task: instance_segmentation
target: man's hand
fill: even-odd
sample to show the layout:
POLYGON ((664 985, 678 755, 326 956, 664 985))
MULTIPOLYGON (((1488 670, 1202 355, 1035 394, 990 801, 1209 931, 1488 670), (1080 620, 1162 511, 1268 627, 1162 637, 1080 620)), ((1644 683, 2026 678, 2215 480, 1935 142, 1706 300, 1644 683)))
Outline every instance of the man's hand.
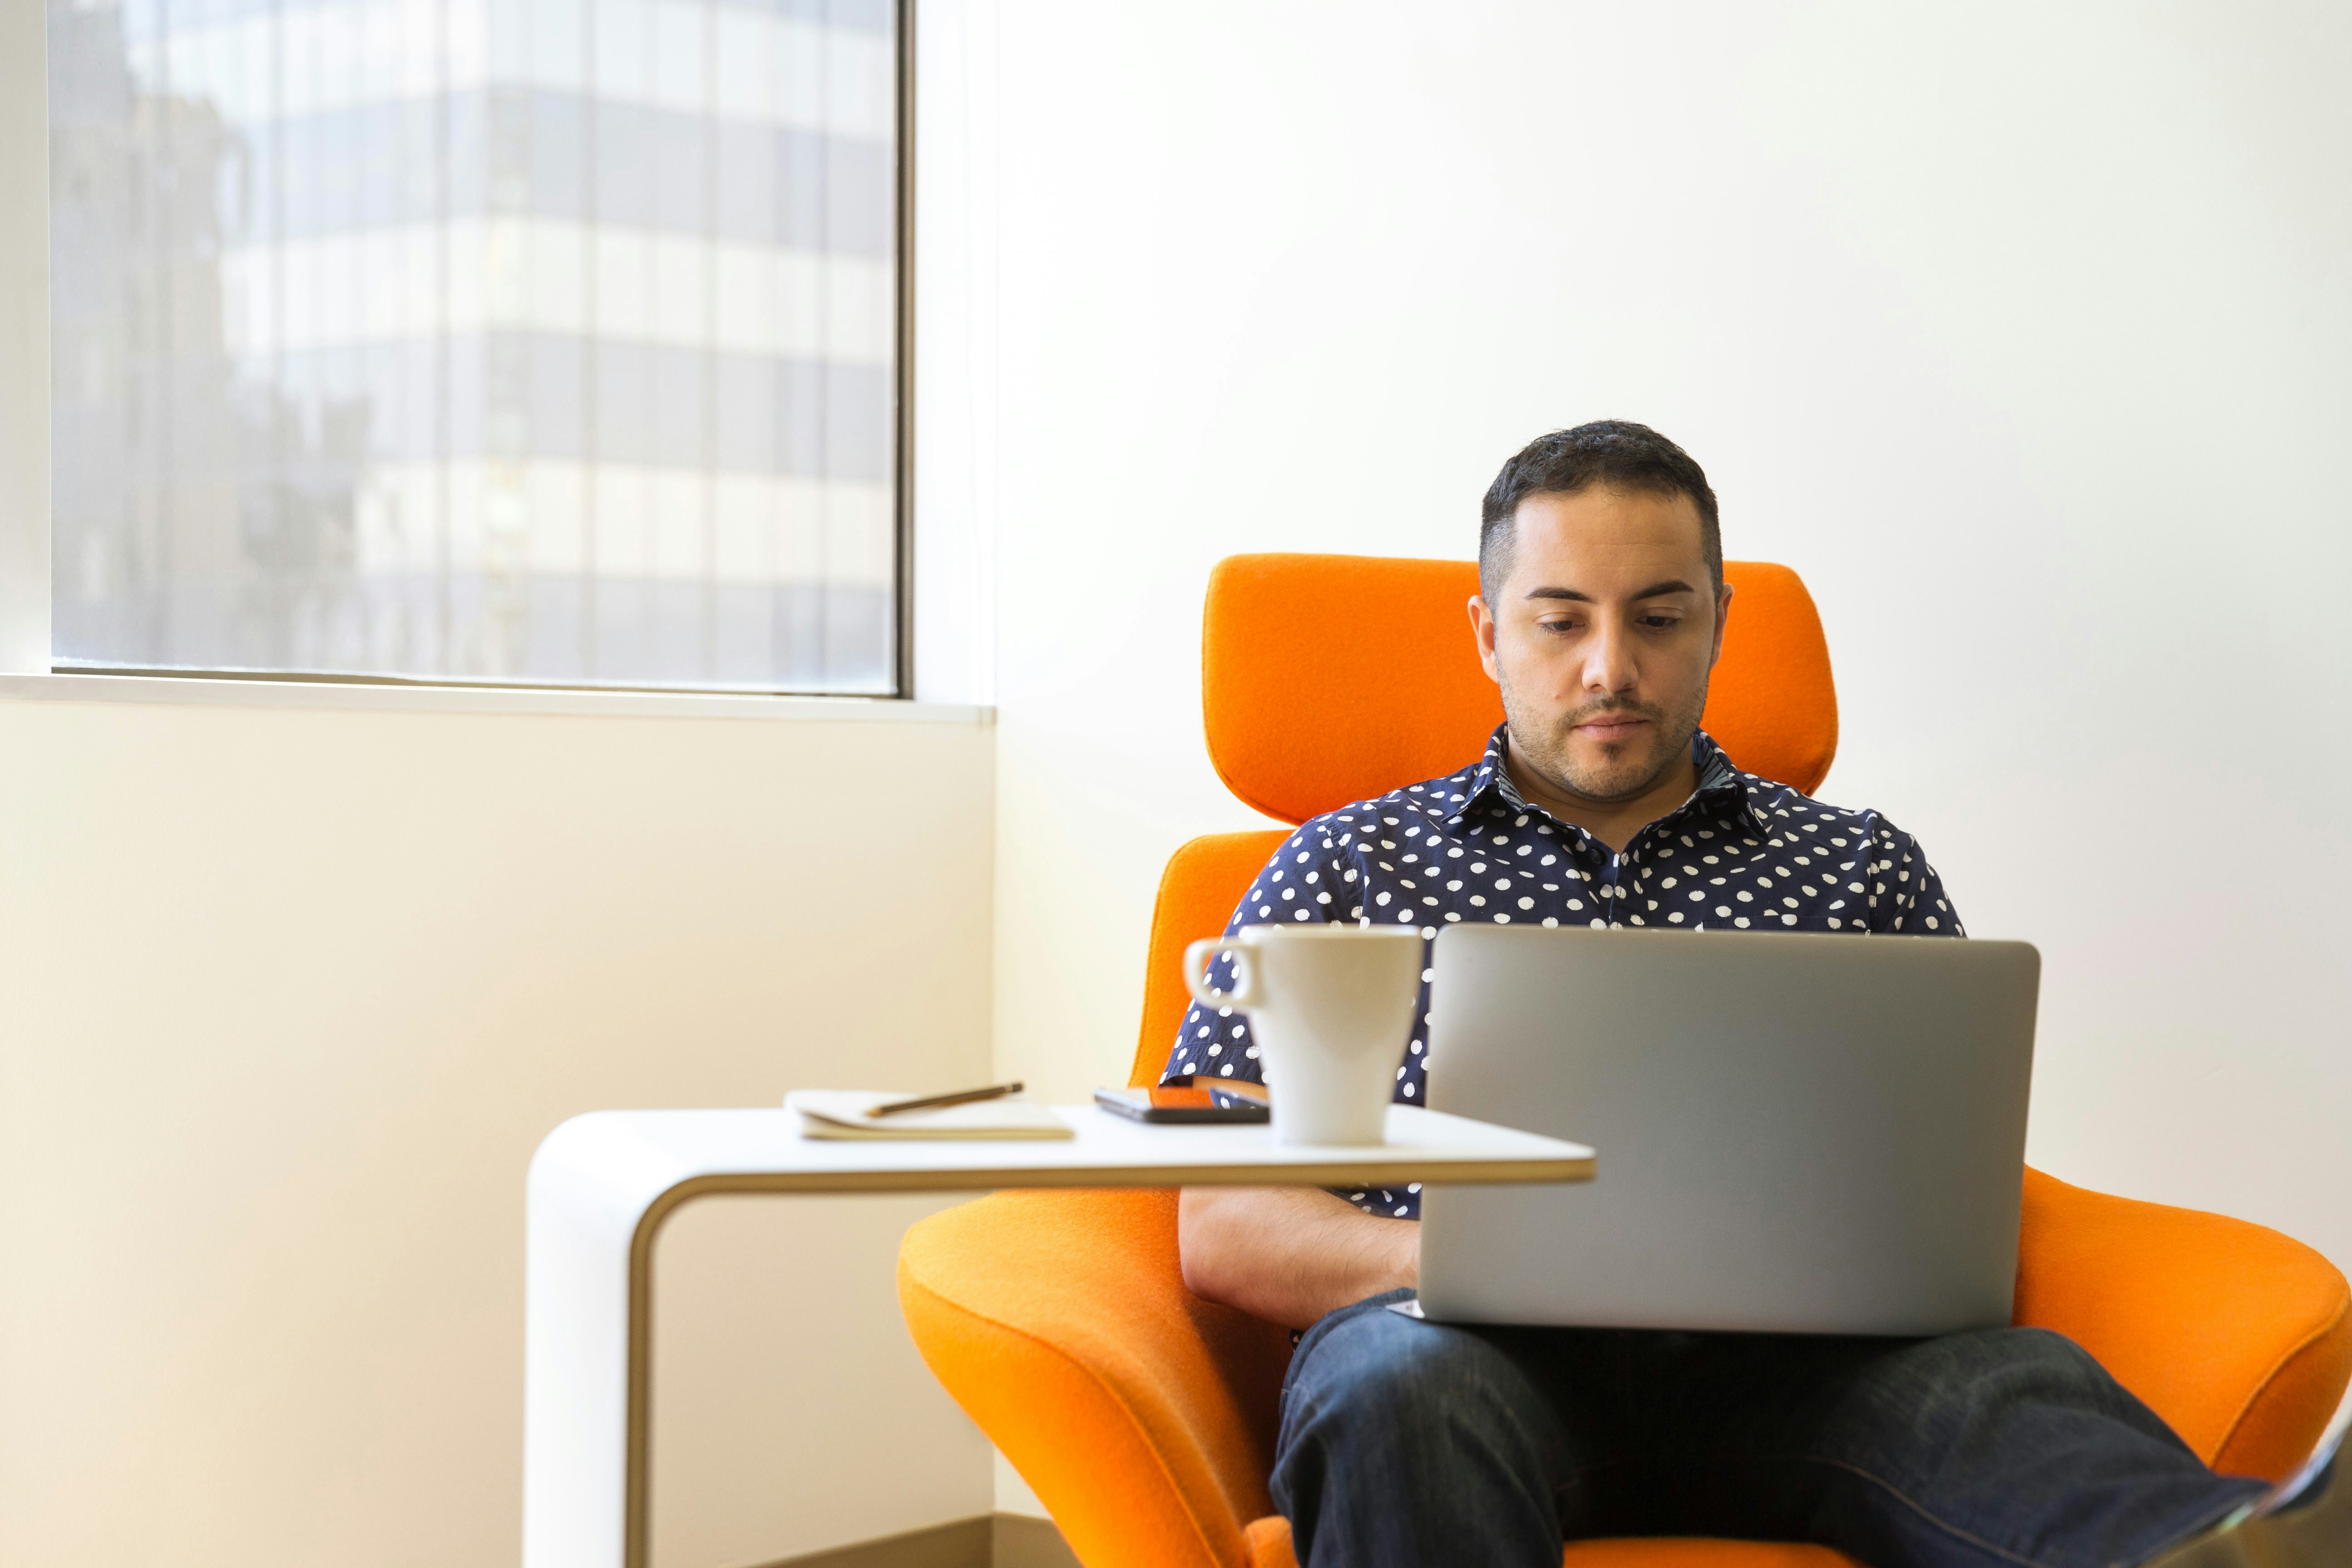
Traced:
POLYGON ((1417 1286, 1419 1226, 1413 1221, 1370 1215, 1332 1194, 1311 1188, 1183 1188, 1180 1200, 1180 1253, 1184 1281, 1193 1294, 1292 1328, 1302 1330, 1330 1311, 1385 1290, 1417 1286))

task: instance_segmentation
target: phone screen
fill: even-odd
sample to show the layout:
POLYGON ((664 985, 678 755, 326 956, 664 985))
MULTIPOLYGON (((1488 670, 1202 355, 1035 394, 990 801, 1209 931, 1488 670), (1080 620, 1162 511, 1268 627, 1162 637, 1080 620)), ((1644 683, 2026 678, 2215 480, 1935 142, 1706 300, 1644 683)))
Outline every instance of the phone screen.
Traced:
POLYGON ((1265 1107, 1270 1102, 1264 1086, 1247 1082, 1204 1083, 1197 1080, 1191 1084, 1157 1087, 1148 1089, 1149 1104, 1157 1109, 1226 1109, 1238 1106, 1265 1107))

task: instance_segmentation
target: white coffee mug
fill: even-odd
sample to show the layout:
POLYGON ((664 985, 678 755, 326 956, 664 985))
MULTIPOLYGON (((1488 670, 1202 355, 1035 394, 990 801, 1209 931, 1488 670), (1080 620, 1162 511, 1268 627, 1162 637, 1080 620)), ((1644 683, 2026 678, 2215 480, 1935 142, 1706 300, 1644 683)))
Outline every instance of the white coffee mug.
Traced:
POLYGON ((1186 949, 1183 970, 1191 994, 1206 1007, 1244 1010, 1270 1094, 1274 1140, 1279 1143, 1365 1145, 1383 1143, 1385 1119, 1417 1004, 1424 948, 1418 930, 1326 924, 1247 926, 1231 939, 1202 939, 1186 949), (1206 985, 1206 966, 1218 954, 1231 954, 1234 970, 1233 989, 1222 993, 1206 985))

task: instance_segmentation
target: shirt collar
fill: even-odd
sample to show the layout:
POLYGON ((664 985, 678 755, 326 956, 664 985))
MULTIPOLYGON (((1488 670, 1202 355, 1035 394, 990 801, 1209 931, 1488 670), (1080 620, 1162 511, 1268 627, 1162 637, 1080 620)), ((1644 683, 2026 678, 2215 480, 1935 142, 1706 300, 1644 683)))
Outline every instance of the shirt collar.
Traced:
POLYGON ((1450 826, 1456 826, 1491 793, 1516 810, 1529 809, 1509 779, 1503 763, 1507 748, 1507 724, 1504 724, 1493 731, 1480 762, 1470 771, 1458 799, 1459 803, 1441 819, 1450 826))
MULTIPOLYGON (((1675 812, 1683 811, 1703 801, 1719 802, 1738 812, 1753 826, 1761 832, 1765 826, 1748 781, 1711 738, 1702 731, 1696 732, 1691 745, 1698 779, 1693 794, 1675 812)), ((1490 794, 1515 811, 1541 811, 1526 801, 1507 771, 1507 723, 1493 731, 1481 761, 1472 770, 1457 806, 1443 819, 1456 826, 1490 794)))

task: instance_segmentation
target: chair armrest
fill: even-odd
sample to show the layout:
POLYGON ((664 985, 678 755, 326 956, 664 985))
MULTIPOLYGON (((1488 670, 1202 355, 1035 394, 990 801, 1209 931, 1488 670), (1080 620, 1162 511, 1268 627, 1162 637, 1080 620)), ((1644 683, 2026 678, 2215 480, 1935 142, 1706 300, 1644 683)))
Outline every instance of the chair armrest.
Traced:
POLYGON ((1240 1568, 1251 1561, 1243 1526, 1272 1510, 1265 1485, 1272 1462, 1277 1398, 1291 1346, 1286 1330, 1193 1297, 1181 1281, 1174 1191, 1005 1192, 940 1213, 911 1227, 901 1247, 898 1276, 901 1308, 920 1352, 942 1384, 1034 1489, 1080 1559, 1092 1568, 1240 1568))
POLYGON ((2159 1415, 2205 1461, 2224 1471, 2278 1479, 2306 1458, 2352 1378, 2352 1289, 2327 1259, 2301 1243, 2249 1222, 2089 1192, 2028 1168, 2025 1176, 2015 1321, 2065 1333, 2159 1415))

